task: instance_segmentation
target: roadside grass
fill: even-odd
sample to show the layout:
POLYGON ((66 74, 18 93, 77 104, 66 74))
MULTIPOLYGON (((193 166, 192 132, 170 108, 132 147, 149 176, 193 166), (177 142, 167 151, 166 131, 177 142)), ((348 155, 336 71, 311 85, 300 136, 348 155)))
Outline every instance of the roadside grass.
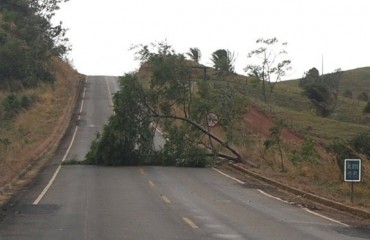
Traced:
MULTIPOLYGON (((60 128, 64 121, 74 93, 77 87, 78 80, 81 76, 66 63, 59 60, 54 60, 55 71, 57 81, 52 85, 44 84, 37 88, 24 90, 23 93, 32 94, 37 96, 37 100, 29 109, 20 111, 16 116, 0 126, 0 135, 2 139, 8 139, 9 143, 6 147, 0 145, 0 186, 3 186, 11 181, 24 169, 31 163, 33 159, 43 152, 48 146, 60 133, 60 128)), ((0 93, 0 101, 6 97, 8 93, 4 91, 0 93)))

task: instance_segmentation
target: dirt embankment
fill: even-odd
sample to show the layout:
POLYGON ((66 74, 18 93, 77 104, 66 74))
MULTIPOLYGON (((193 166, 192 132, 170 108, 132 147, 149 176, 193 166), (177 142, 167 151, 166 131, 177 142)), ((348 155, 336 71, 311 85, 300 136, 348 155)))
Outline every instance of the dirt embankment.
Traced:
POLYGON ((256 168, 243 165, 248 169, 254 173, 272 180, 303 191, 314 194, 345 205, 358 209, 363 209, 370 212, 370 205, 368 198, 370 192, 368 188, 369 179, 368 175, 370 163, 363 161, 363 169, 364 169, 362 182, 356 185, 356 189, 354 194, 355 204, 351 204, 351 193, 350 184, 343 182, 343 173, 337 163, 335 155, 327 151, 324 147, 318 143, 313 144, 317 155, 312 159, 303 158, 313 153, 306 150, 302 150, 306 140, 311 136, 303 136, 295 132, 288 126, 282 130, 280 137, 282 142, 283 150, 283 159, 285 167, 285 171, 281 171, 281 158, 277 149, 272 149, 266 150, 264 146, 264 141, 271 137, 270 129, 276 126, 279 121, 278 117, 272 113, 263 111, 261 108, 251 105, 248 109, 244 119, 246 126, 247 135, 251 138, 253 143, 242 153, 250 160, 260 165, 256 168), (292 158, 295 154, 302 157, 296 163, 292 158))
MULTIPOLYGON (((247 128, 250 134, 258 136, 264 139, 269 138, 271 134, 270 129, 276 126, 276 119, 272 116, 263 111, 257 107, 252 105, 248 107, 247 112, 244 119, 246 124, 247 124, 247 128)), ((304 140, 304 138, 298 134, 288 128, 284 128, 281 133, 281 139, 297 144, 301 144, 304 140)))

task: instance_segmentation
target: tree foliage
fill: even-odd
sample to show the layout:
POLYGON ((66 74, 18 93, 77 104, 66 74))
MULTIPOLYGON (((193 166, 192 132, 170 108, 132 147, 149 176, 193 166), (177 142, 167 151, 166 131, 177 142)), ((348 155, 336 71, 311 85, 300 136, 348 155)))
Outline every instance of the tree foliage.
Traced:
POLYGON ((356 151, 366 155, 369 159, 370 157, 370 132, 365 132, 358 135, 351 140, 351 144, 352 146, 356 151))
POLYGON ((370 113, 370 102, 369 100, 363 110, 364 113, 370 113))
POLYGON ((190 51, 185 54, 190 57, 190 59, 197 63, 198 65, 201 58, 201 52, 199 48, 193 47, 195 48, 191 48, 188 50, 190 51))
POLYGON ((91 163, 110 165, 152 164, 201 167, 206 165, 210 156, 226 158, 241 162, 241 155, 225 141, 211 132, 205 122, 207 112, 212 111, 217 112, 220 116, 224 130, 236 123, 230 117, 230 113, 235 119, 239 119, 244 112, 245 107, 244 103, 238 94, 226 89, 221 91, 204 82, 199 84, 199 90, 194 91, 194 83, 191 79, 191 66, 183 54, 178 54, 167 43, 163 42, 159 44, 145 45, 138 45, 137 59, 150 66, 151 76, 150 81, 144 83, 135 72, 122 78, 122 90, 115 95, 115 115, 110 118, 109 123, 104 129, 103 133, 98 135, 92 146, 90 151, 86 158, 91 163), (153 137, 157 126, 161 127, 166 142, 162 150, 154 151, 153 137))
POLYGON ((340 172, 343 172, 344 170, 344 163, 345 159, 358 159, 359 157, 358 155, 353 148, 350 143, 346 142, 342 140, 334 140, 330 147, 333 153, 335 154, 337 165, 340 170, 340 172))
POLYGON ((318 153, 315 148, 315 142, 311 139, 305 139, 304 143, 303 143, 297 151, 294 151, 292 156, 290 159, 293 164, 296 164, 304 162, 313 164, 317 164, 318 163, 318 159, 320 159, 320 155, 318 153))
POLYGON ((281 166, 281 171, 284 172, 286 171, 284 163, 284 158, 283 154, 282 141, 281 135, 282 131, 286 126, 286 125, 283 121, 279 121, 275 126, 269 129, 270 133, 270 138, 265 141, 264 144, 265 148, 268 149, 275 145, 276 146, 277 146, 280 158, 281 166))
POLYGON ((303 78, 299 79, 299 86, 303 88, 304 88, 312 84, 320 82, 320 74, 317 68, 311 68, 310 70, 306 72, 303 78))
POLYGON ((51 24, 51 19, 59 8, 59 4, 67 0, 52 0, 48 1, 30 0, 2 0, 0 6, 0 88, 6 88, 10 90, 16 90, 23 87, 31 87, 35 86, 40 82, 50 82, 54 81, 53 72, 50 66, 50 61, 52 57, 62 57, 69 49, 68 40, 65 36, 66 30, 62 27, 62 23, 55 25, 51 24))
POLYGON ((285 58, 287 51, 285 50, 287 43, 280 43, 277 38, 263 39, 261 38, 256 41, 258 48, 252 51, 248 54, 248 58, 250 58, 253 63, 247 65, 244 70, 250 75, 254 77, 262 82, 262 93, 263 99, 266 103, 268 101, 272 93, 275 86, 286 74, 291 68, 291 61, 285 58))
POLYGON ((219 49, 212 53, 211 58, 212 63, 213 61, 213 65, 216 70, 219 74, 223 76, 228 74, 230 73, 234 73, 234 69, 235 55, 231 51, 223 49, 219 49))
POLYGON ((117 166, 118 165, 130 165, 143 164, 145 160, 150 154, 152 142, 152 133, 150 130, 150 117, 145 107, 145 101, 142 87, 138 82, 135 74, 127 74, 121 78, 120 83, 121 91, 114 95, 114 108, 115 114, 109 119, 109 123, 105 126, 102 134, 98 134, 91 147, 90 152, 86 155, 86 159, 90 164, 117 166))
POLYGON ((334 110, 336 106, 337 102, 339 83, 341 74, 340 70, 323 76, 320 76, 316 68, 311 68, 299 82, 299 84, 304 90, 303 94, 308 97, 308 98, 316 109, 318 114, 323 117, 329 116, 334 110))

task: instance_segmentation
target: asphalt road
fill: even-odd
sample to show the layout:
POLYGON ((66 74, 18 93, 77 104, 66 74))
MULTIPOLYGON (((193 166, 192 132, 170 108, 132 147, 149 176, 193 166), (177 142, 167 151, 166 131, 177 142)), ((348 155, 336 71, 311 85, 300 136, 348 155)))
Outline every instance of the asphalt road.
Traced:
POLYGON ((249 187, 213 169, 203 169, 160 167, 105 167, 70 165, 58 165, 62 160, 83 159, 96 132, 100 130, 112 112, 110 97, 112 93, 118 90, 117 79, 112 77, 88 77, 82 107, 76 110, 76 127, 72 126, 56 156, 35 181, 18 194, 0 213, 0 240, 49 239, 109 240, 114 239, 156 239, 160 240, 185 239, 295 239, 304 240, 323 239, 327 240, 354 239, 370 239, 370 233, 313 214, 301 208, 275 199, 254 188, 249 187))

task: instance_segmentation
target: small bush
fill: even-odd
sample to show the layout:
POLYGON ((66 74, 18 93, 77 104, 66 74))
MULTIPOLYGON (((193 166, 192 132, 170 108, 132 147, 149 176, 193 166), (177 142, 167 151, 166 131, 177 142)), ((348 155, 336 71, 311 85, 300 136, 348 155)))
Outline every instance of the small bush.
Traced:
POLYGON ((300 163, 303 162, 307 162, 313 164, 317 164, 318 162, 319 157, 320 157, 315 148, 315 144, 313 140, 309 139, 306 139, 298 151, 294 152, 292 158, 291 156, 290 161, 294 164, 300 163))
POLYGON ((364 132, 355 137, 351 142, 352 147, 357 151, 364 154, 368 157, 370 157, 370 132, 364 132))
POLYGON ((8 147, 11 143, 9 139, 7 138, 0 138, 0 147, 3 146, 6 150, 8 147))
POLYGON ((37 97, 33 95, 31 96, 15 94, 10 94, 9 96, 5 98, 2 102, 3 107, 6 113, 11 117, 15 115, 20 111, 23 109, 29 109, 33 104, 36 101, 37 97))
POLYGON ((346 89, 343 94, 344 97, 348 98, 352 98, 353 96, 352 91, 348 89, 346 89))
POLYGON ((368 102, 367 103, 363 111, 365 113, 370 113, 370 101, 368 102))
POLYGON ((14 94, 11 94, 3 100, 2 104, 4 108, 5 111, 9 114, 16 114, 21 108, 21 101, 18 95, 14 94))
POLYGON ((368 101, 369 99, 368 94, 366 92, 362 92, 358 97, 358 100, 363 101, 368 101))
POLYGON ((344 170, 344 160, 346 159, 350 159, 355 158, 355 159, 359 158, 357 154, 345 143, 341 141, 334 141, 331 145, 330 147, 336 157, 336 158, 337 165, 342 173, 344 170))

